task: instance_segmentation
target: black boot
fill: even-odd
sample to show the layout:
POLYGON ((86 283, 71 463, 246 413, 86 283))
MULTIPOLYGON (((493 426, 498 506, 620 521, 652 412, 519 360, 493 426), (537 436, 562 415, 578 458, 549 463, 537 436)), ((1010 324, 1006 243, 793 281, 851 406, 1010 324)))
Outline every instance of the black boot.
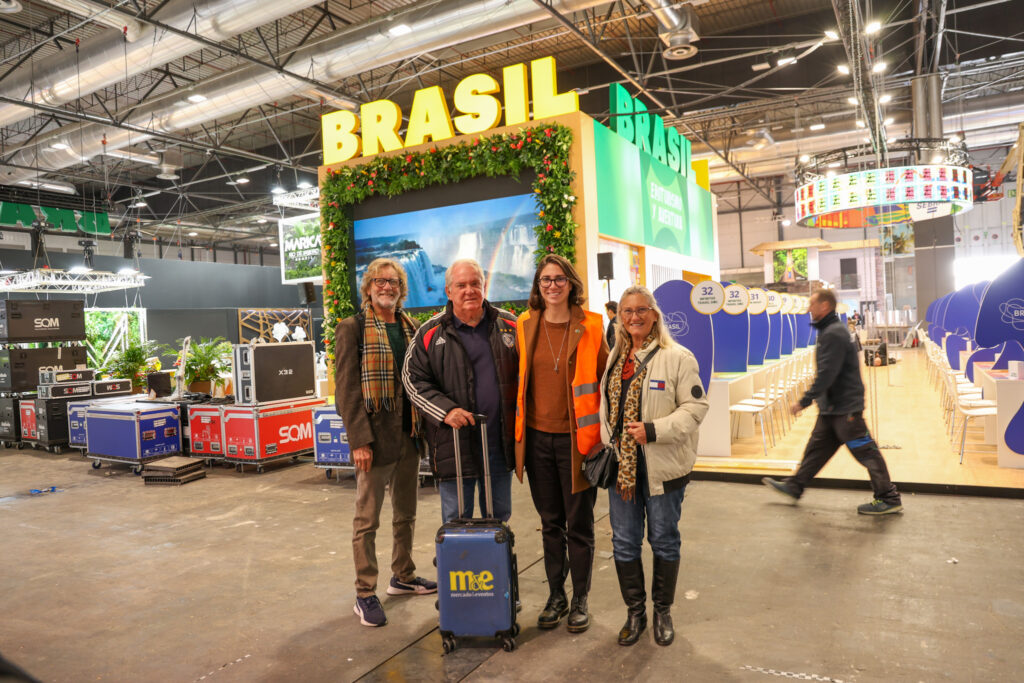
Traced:
POLYGON ((656 643, 663 646, 670 645, 674 639, 674 630, 670 610, 674 600, 680 560, 670 561, 663 560, 655 556, 654 561, 652 589, 652 597, 654 605, 654 638, 656 643))
POLYGON ((615 562, 621 593, 628 610, 627 619, 618 636, 618 644, 626 646, 635 644, 647 626, 645 585, 642 562, 640 559, 629 562, 615 562))
POLYGON ((590 624, 588 612, 588 607, 587 594, 578 594, 574 593, 571 604, 571 607, 567 621, 567 631, 574 633, 579 633, 587 630, 590 624))
POLYGON ((548 629, 555 628, 569 611, 568 599, 563 588, 559 589, 552 591, 544 608, 538 617, 537 623, 539 628, 544 629, 548 629))

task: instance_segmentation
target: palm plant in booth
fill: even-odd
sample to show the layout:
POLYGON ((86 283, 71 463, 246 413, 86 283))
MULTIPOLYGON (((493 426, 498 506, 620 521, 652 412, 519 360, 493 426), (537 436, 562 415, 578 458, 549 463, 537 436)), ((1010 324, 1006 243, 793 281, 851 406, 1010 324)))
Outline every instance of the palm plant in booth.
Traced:
POLYGON ((145 387, 147 371, 159 369, 159 360, 160 346, 154 341, 133 341, 119 351, 112 353, 103 369, 104 374, 111 379, 131 379, 133 392, 137 392, 145 387))
MULTIPOLYGON (((197 341, 191 342, 187 358, 185 362, 185 383, 189 390, 204 393, 212 393, 214 388, 220 383, 220 377, 222 372, 230 370, 232 361, 232 344, 223 337, 218 336, 214 338, 201 338, 197 341)), ((179 352, 184 339, 178 340, 179 352)), ((180 363, 180 354, 176 364, 180 363)))
MULTIPOLYGON (((202 336, 200 340, 192 340, 188 347, 188 356, 185 360, 185 385, 189 391, 196 391, 202 393, 213 393, 214 388, 220 383, 220 373, 231 370, 231 343, 222 337, 207 338, 202 336)), ((184 339, 179 339, 177 347, 165 347, 166 352, 175 354, 177 358, 174 362, 175 369, 181 365, 181 349, 184 339)))

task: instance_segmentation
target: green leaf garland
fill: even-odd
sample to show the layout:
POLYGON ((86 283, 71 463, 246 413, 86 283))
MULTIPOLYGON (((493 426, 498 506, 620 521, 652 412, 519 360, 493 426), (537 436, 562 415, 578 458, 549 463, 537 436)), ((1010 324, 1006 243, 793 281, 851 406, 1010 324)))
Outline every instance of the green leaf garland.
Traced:
POLYGON ((571 217, 576 200, 570 187, 576 173, 567 164, 573 137, 571 129, 557 123, 521 129, 517 132, 475 138, 442 148, 433 147, 424 152, 374 158, 365 164, 328 171, 321 187, 321 222, 324 271, 324 340, 328 355, 333 361, 335 328, 338 321, 355 313, 347 264, 354 246, 349 208, 373 196, 393 197, 409 191, 461 181, 480 176, 517 176, 525 169, 533 169, 537 177, 532 187, 538 208, 538 222, 534 228, 538 241, 535 260, 554 252, 575 263, 576 224, 571 217))

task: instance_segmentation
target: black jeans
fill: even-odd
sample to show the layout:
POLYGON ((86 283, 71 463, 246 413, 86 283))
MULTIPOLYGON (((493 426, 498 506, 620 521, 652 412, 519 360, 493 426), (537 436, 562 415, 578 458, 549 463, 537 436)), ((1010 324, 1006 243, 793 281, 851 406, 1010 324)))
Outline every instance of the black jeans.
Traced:
POLYGON ((572 447, 570 434, 554 434, 527 428, 525 466, 535 507, 541 519, 545 569, 550 589, 555 590, 563 586, 567 575, 571 570, 573 593, 584 596, 589 591, 594 551, 594 508, 597 490, 593 487, 578 493, 572 493, 571 452, 572 447))
POLYGON ((787 480, 799 497, 805 487, 831 458, 844 443, 853 455, 868 471, 875 498, 890 504, 901 504, 900 495, 890 478, 884 458, 870 434, 861 412, 845 415, 819 415, 805 450, 802 461, 796 473, 787 480))

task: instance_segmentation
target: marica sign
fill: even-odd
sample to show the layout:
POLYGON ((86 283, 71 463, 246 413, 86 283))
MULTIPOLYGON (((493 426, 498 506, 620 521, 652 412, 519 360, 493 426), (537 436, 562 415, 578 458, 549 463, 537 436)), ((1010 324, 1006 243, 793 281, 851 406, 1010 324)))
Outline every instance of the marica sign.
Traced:
POLYGON ((504 126, 516 125, 530 121, 530 101, 533 106, 533 119, 543 119, 580 110, 576 91, 557 93, 555 58, 545 57, 530 62, 528 80, 526 63, 503 67, 502 84, 488 74, 473 74, 463 79, 455 88, 453 102, 460 115, 451 117, 444 93, 439 86, 421 89, 415 92, 408 118, 408 125, 404 141, 398 133, 403 121, 403 112, 397 104, 388 100, 378 100, 361 105, 359 114, 342 110, 322 116, 323 164, 329 165, 345 161, 361 154, 365 156, 452 138, 458 133, 466 135, 480 133, 497 127, 504 109, 504 126))

